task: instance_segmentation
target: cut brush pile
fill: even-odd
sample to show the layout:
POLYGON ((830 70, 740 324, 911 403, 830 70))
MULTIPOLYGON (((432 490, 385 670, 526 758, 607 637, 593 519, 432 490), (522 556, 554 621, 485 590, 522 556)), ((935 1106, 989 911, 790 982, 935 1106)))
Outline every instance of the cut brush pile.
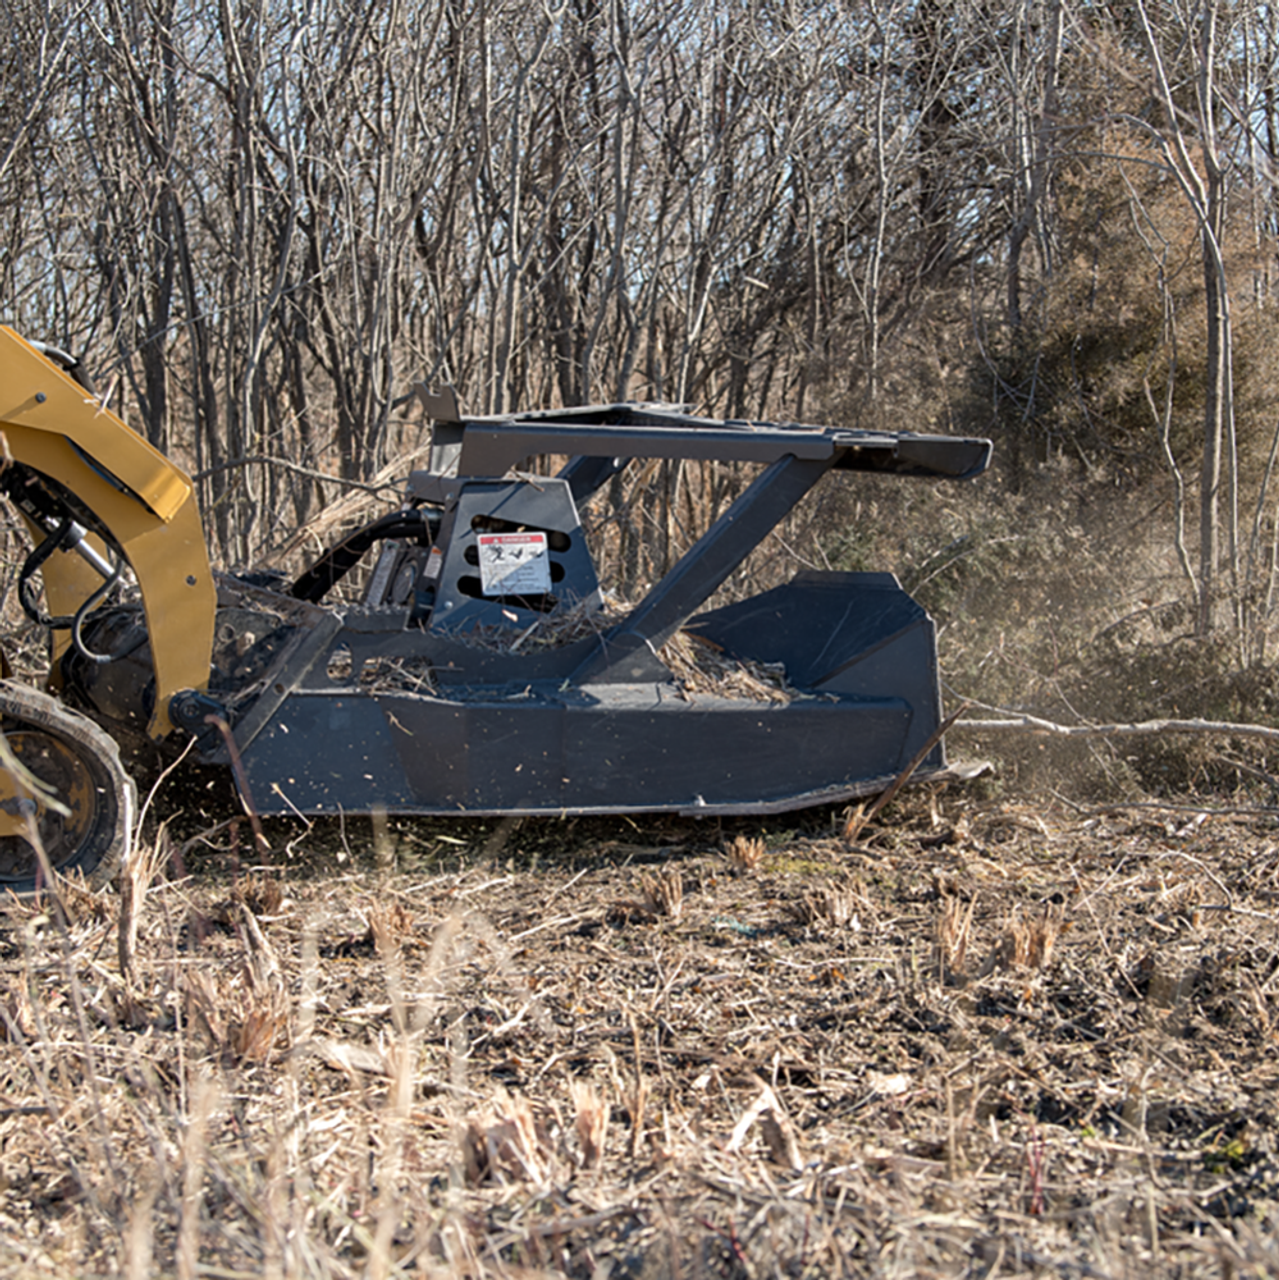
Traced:
MULTIPOLYGON (((784 665, 736 658, 702 636, 681 629, 659 650, 660 659, 671 671, 683 696, 691 698, 702 695, 762 702, 788 703, 798 694, 787 680, 784 665)), ((607 599, 602 609, 589 609, 584 606, 540 617, 523 630, 478 625, 458 633, 456 639, 467 646, 491 652, 530 653, 558 648, 604 630, 627 615, 630 607, 607 599)), ((407 658, 383 658, 366 662, 360 674, 360 682, 376 690, 435 693, 429 662, 407 658)), ((349 654, 344 665, 331 665, 330 675, 338 679, 350 678, 349 654)))

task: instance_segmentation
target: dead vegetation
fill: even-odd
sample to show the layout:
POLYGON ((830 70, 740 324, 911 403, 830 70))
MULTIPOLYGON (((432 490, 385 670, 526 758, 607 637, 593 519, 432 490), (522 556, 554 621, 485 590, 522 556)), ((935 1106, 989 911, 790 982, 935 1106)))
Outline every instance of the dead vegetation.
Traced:
MULTIPOLYGON (((659 649, 659 656, 672 673, 677 691, 688 702, 701 695, 765 703, 788 703, 801 695, 787 680, 784 664, 734 657, 713 642, 695 633, 679 630, 659 649)), ((477 624, 453 637, 458 643, 488 652, 509 654, 545 651, 568 645, 587 636, 601 634, 628 614, 632 607, 608 596, 598 610, 582 605, 540 616, 524 629, 477 624)), ((329 678, 337 682, 355 681, 378 692, 408 692, 431 696, 439 696, 431 662, 413 658, 367 658, 358 673, 353 670, 350 651, 344 648, 334 652, 327 667, 329 678)))
POLYGON ((739 874, 747 874, 757 871, 762 864, 766 848, 764 840, 760 838, 738 834, 725 847, 724 852, 731 868, 739 874))
MULTIPOLYGON (((146 847, 124 872, 121 895, 92 896, 68 884, 40 902, 10 902, 1 951, 0 1052, 7 1101, 0 1119, 0 1275, 357 1276, 1267 1276, 1279 1268, 1279 844, 1273 815, 1206 817, 1139 808, 1085 816, 935 793, 862 830, 855 849, 824 827, 722 830, 705 823, 524 823, 508 835, 500 863, 482 856, 487 827, 403 822, 344 831, 356 868, 235 871, 225 830, 200 860, 186 841, 188 876, 146 847)), ((323 864, 330 832, 319 826, 274 843, 323 864)))

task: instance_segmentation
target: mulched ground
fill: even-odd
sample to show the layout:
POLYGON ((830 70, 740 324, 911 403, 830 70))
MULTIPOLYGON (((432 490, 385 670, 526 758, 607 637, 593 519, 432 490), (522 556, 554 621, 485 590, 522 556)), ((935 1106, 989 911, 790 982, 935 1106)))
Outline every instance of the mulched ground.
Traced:
POLYGON ((251 857, 248 828, 159 838, 128 881, 136 909, 64 886, 65 922, 52 904, 12 904, 1 942, 4 1108, 0 1115, 0 1274, 373 1275, 640 1277, 1275 1275, 1279 1262, 1279 815, 1134 807, 1089 813, 920 788, 849 845, 838 813, 729 825, 673 821, 326 824, 271 827, 271 853, 251 857))

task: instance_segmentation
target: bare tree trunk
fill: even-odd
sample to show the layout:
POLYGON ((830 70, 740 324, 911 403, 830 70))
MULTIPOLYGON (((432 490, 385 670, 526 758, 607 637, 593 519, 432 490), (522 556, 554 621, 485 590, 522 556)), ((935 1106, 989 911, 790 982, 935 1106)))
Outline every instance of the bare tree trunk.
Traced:
MULTIPOLYGON (((1228 564, 1232 582, 1238 583, 1238 510, 1232 370, 1232 335, 1229 292, 1222 246, 1225 227, 1225 189, 1216 128, 1217 0, 1209 0, 1203 9, 1198 40, 1194 42, 1197 110, 1195 120, 1205 173, 1202 177, 1192 158, 1183 123, 1184 115, 1170 86, 1160 46, 1143 0, 1136 2, 1165 118, 1162 132, 1143 122, 1135 122, 1156 135, 1198 222, 1205 285, 1206 355, 1203 448, 1200 482, 1200 520, 1198 633, 1206 636, 1215 628, 1218 599, 1221 593, 1221 522, 1223 454, 1226 462, 1228 564)), ((1238 591, 1232 595, 1238 613, 1238 591)))
POLYGON ((1016 14, 1019 37, 1013 42, 1012 85, 1015 118, 1013 179, 1020 207, 1009 231, 1007 262, 1007 323, 1012 331, 1020 330, 1023 320, 1022 290, 1023 286, 1022 261, 1024 247, 1033 230, 1042 274, 1046 277, 1052 273, 1052 234, 1045 207, 1053 152, 1057 146, 1055 134, 1059 69, 1064 26, 1064 0, 1050 0, 1047 18, 1047 52, 1038 102, 1033 101, 1031 78, 1042 60, 1025 47, 1028 3, 1019 0, 1016 14))

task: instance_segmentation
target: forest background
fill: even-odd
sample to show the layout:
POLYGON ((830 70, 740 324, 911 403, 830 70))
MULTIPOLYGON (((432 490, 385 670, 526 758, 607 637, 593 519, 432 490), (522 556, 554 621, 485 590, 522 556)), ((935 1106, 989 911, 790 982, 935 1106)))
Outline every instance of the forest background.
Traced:
MULTIPOLYGON (((995 471, 965 488, 849 480, 770 545, 752 575, 807 565, 895 570, 937 617, 950 693, 1067 720, 1168 716, 1267 721, 1276 707, 1279 388, 1275 375, 1279 16, 1270 4, 989 0, 682 4, 669 0, 383 0, 222 0, 210 9, 181 0, 0 0, 11 36, 0 56, 0 312, 22 332, 83 354, 114 409, 197 476, 214 558, 244 566, 301 547, 339 498, 402 474, 423 445, 423 424, 404 399, 415 382, 455 385, 468 411, 488 413, 635 398, 685 403, 700 413, 992 436, 995 471)), ((732 470, 656 461, 617 484, 607 540, 612 585, 623 597, 662 571, 744 480, 732 470)), ((1273 785, 1264 756, 1243 747, 1160 744, 1135 749, 1074 748, 1079 777, 1122 788, 1273 785)), ((1042 759, 1028 751, 1010 767, 1034 777, 1042 759)))

